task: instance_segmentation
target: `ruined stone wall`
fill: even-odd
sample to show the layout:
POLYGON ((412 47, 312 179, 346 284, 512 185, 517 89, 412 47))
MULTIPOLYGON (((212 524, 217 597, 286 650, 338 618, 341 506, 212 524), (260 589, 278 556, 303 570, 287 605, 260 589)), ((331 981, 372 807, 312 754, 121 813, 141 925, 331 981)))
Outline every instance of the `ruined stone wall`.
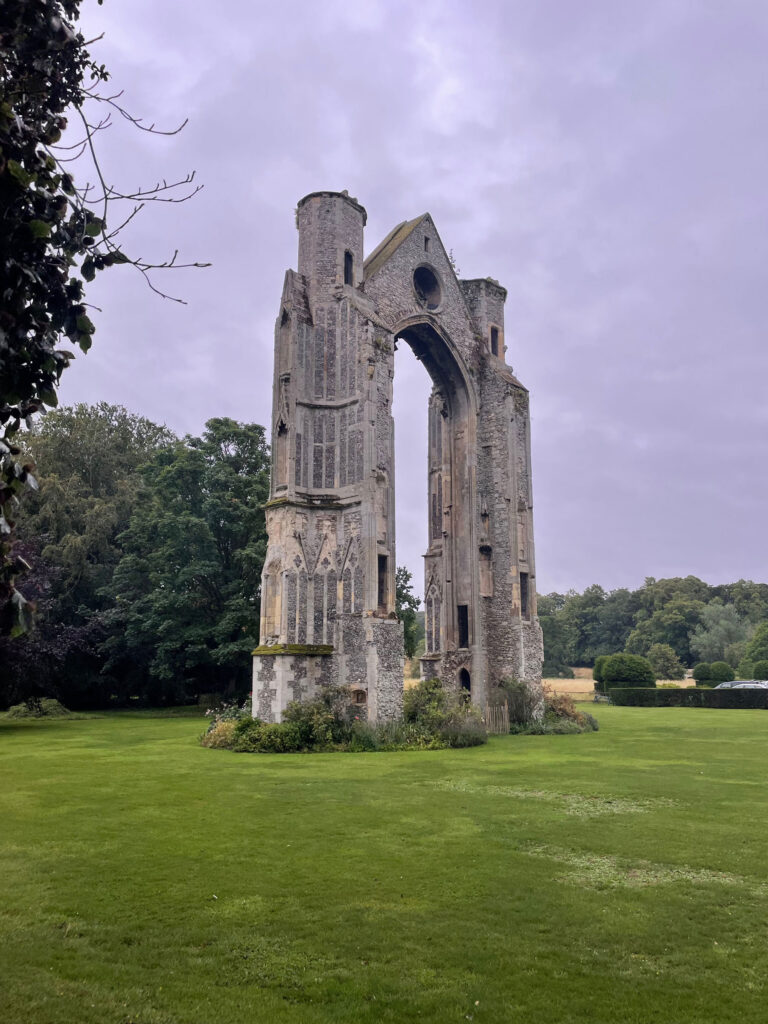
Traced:
POLYGON ((362 714, 374 719, 399 715, 402 697, 402 625, 394 619, 396 552, 392 401, 395 339, 410 345, 434 380, 430 402, 428 486, 429 547, 425 559, 427 650, 421 672, 440 675, 448 686, 457 686, 461 670, 470 674, 472 699, 483 705, 490 687, 509 675, 537 682, 541 663, 541 633, 536 619, 528 394, 504 362, 504 289, 492 279, 459 282, 429 214, 398 226, 363 264, 364 208, 344 193, 313 193, 298 204, 299 272, 287 271, 275 333, 272 490, 267 512, 269 543, 262 584, 261 641, 254 658, 254 709, 265 718, 278 721, 289 699, 306 699, 331 680, 356 690, 362 714))

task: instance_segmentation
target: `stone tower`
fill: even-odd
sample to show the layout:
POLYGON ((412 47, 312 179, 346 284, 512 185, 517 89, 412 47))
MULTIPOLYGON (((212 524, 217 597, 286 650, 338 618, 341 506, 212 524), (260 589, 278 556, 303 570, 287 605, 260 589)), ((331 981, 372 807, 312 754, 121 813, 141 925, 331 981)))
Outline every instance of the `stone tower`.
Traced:
POLYGON ((275 334, 272 484, 267 510, 268 548, 262 583, 260 645, 254 652, 254 714, 269 722, 279 720, 287 702, 304 698, 325 682, 350 686, 362 714, 373 720, 395 717, 401 709, 403 678, 403 634, 395 613, 394 429, 391 413, 395 342, 408 343, 430 374, 428 485, 429 546, 425 556, 426 653, 421 664, 423 676, 439 675, 445 685, 465 688, 477 704, 485 706, 489 689, 508 676, 539 686, 542 658, 541 632, 536 615, 528 393, 504 361, 504 289, 494 279, 458 280, 429 214, 398 225, 363 262, 364 208, 346 193, 316 192, 298 203, 299 269, 286 274, 275 334))

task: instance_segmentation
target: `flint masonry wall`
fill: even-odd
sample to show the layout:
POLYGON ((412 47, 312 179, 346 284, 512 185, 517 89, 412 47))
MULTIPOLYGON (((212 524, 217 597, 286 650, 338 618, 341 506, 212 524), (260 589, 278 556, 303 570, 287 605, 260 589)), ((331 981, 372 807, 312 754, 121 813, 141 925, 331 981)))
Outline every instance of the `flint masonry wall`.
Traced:
POLYGON ((429 214, 398 226, 363 263, 364 208, 344 193, 311 193, 298 205, 299 273, 287 271, 275 333, 272 490, 267 509, 269 542, 262 583, 261 638, 254 656, 254 714, 277 721, 289 700, 304 699, 331 681, 352 687, 361 714, 377 720, 400 714, 403 675, 402 628, 394 612, 396 556, 392 395, 395 342, 410 344, 433 379, 429 424, 429 548, 424 557, 428 643, 422 673, 439 675, 448 686, 469 685, 472 699, 483 706, 492 687, 509 675, 539 685, 542 636, 536 619, 528 394, 504 362, 504 289, 491 279, 459 282, 429 214))

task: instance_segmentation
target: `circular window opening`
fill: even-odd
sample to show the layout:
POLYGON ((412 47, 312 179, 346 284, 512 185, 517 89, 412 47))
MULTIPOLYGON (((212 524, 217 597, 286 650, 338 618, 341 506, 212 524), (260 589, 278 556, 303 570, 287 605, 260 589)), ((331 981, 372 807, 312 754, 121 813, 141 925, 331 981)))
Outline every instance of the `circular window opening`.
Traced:
POLYGON ((418 301, 429 310, 434 310, 439 307, 441 300, 441 289, 439 281, 435 273, 429 267, 421 266, 416 269, 413 276, 413 282, 418 301))

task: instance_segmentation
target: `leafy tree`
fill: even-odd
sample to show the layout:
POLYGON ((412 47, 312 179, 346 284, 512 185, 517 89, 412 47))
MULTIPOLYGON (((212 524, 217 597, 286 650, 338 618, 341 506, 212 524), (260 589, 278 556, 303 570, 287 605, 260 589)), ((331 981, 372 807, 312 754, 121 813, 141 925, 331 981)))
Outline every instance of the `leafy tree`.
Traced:
POLYGON ((266 532, 263 505, 269 494, 269 451, 263 427, 224 419, 209 420, 202 438, 189 437, 156 455, 144 469, 145 484, 127 530, 120 539, 124 551, 107 591, 115 606, 109 620, 110 636, 102 647, 108 659, 105 669, 117 678, 131 679, 134 686, 146 685, 145 695, 148 702, 173 702, 201 692, 236 692, 247 688, 250 670, 249 655, 258 638, 260 575, 266 551, 266 532))
POLYGON ((752 638, 748 644, 743 658, 737 669, 738 678, 754 678, 755 663, 768 659, 768 620, 758 625, 752 638))
POLYGON ((758 626, 753 636, 746 649, 746 656, 750 661, 755 662, 768 659, 768 620, 758 626))
POLYGON ((689 601, 700 602, 706 604, 715 596, 713 588, 695 576, 689 576, 684 578, 670 578, 658 580, 652 577, 646 578, 643 587, 637 592, 638 608, 637 622, 650 618, 656 612, 663 610, 671 602, 681 599, 689 601))
POLYGON ((650 663, 646 658, 631 654, 615 654, 608 657, 602 667, 603 683, 606 689, 618 686, 649 687, 656 687, 655 675, 650 663))
POLYGON ((741 619, 734 605, 723 604, 721 599, 716 599, 702 609, 700 625, 696 626, 691 635, 690 646, 692 653, 703 661, 730 660, 725 656, 730 646, 747 640, 752 631, 749 623, 741 619))
POLYGON ((29 694, 54 695, 68 706, 98 705, 104 701, 98 646, 107 635, 103 616, 108 603, 101 592, 110 582, 121 553, 117 538, 128 526, 140 483, 139 466, 159 449, 175 440, 172 432, 120 407, 104 403, 54 410, 34 426, 28 444, 40 470, 39 491, 27 496, 19 522, 16 549, 29 565, 25 590, 38 610, 29 632, 14 639, 0 637, 0 658, 4 665, 7 688, 6 702, 23 699, 29 694))
POLYGON ((593 669, 593 680, 598 683, 603 683, 603 668, 608 656, 606 654, 596 657, 593 669))
POLYGON ((574 675, 570 665, 573 652, 575 634, 573 623, 557 612, 562 610, 566 601, 565 595, 550 594, 538 598, 538 613, 543 635, 544 653, 544 661, 542 671, 544 677, 562 677, 569 678, 574 675))
POLYGON ((732 604, 740 618, 756 625, 763 621, 768 619, 768 584, 744 580, 740 580, 734 583, 717 588, 726 604, 732 604))
POLYGON ((685 672, 684 668, 672 647, 667 644, 653 644, 648 651, 647 658, 653 669, 657 679, 666 680, 680 679, 684 678, 685 672))
POLYGON ((406 567, 400 566, 396 570, 396 609, 397 615, 404 627, 404 648, 406 657, 410 659, 414 657, 424 628, 419 622, 417 614, 421 600, 413 594, 412 575, 406 567))
POLYGON ((591 585, 581 595, 571 592, 566 595, 562 610, 557 618, 565 625, 569 651, 569 664, 582 665, 592 665, 596 657, 609 654, 623 648, 633 627, 637 605, 636 596, 627 590, 619 590, 608 593, 598 585, 591 585))
POLYGON ((754 678, 761 680, 768 680, 768 659, 762 659, 754 663, 753 668, 754 678))
POLYGON ((657 643, 670 645, 684 665, 690 665, 692 661, 690 638, 693 631, 700 623, 705 606, 701 601, 677 595, 656 611, 648 618, 640 621, 627 640, 626 651, 633 654, 646 655, 652 646, 657 643))
POLYGON ((95 155, 94 134, 107 127, 113 110, 145 131, 155 131, 130 115, 118 102, 119 93, 107 95, 98 91, 109 77, 105 67, 91 59, 85 40, 77 28, 81 0, 5 0, 0 8, 0 287, 2 306, 0 313, 0 633, 20 633, 30 622, 25 598, 15 588, 15 578, 24 567, 10 547, 20 491, 27 485, 35 486, 32 462, 19 445, 18 431, 38 412, 57 403, 56 392, 62 373, 74 356, 70 350, 58 347, 62 336, 86 353, 95 333, 84 302, 84 282, 91 281, 97 272, 115 264, 131 263, 148 279, 152 268, 177 266, 176 257, 158 264, 128 258, 118 244, 118 234, 148 200, 182 201, 196 190, 180 195, 173 190, 191 183, 191 175, 181 182, 128 193, 105 181, 95 155), (71 172, 73 159, 91 159, 93 177, 101 186, 77 186, 71 172), (65 146, 60 141, 70 115, 82 133, 65 146), (130 208, 118 216, 119 223, 107 225, 108 207, 126 200, 130 208), (88 114, 89 105, 107 114, 88 114))
POLYGON ((732 681, 736 678, 733 668, 724 661, 716 661, 710 665, 710 678, 713 684, 732 681))

